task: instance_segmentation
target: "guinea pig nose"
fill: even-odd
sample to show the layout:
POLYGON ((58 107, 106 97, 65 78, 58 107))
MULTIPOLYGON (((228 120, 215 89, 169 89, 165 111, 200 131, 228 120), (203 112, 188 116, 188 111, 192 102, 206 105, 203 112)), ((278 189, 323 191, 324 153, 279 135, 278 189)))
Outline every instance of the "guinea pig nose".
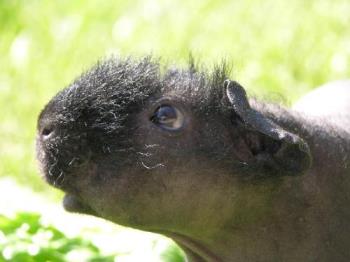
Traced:
POLYGON ((54 128, 51 126, 46 126, 48 127, 44 127, 41 132, 41 136, 43 140, 47 140, 51 138, 52 137, 54 132, 54 128))

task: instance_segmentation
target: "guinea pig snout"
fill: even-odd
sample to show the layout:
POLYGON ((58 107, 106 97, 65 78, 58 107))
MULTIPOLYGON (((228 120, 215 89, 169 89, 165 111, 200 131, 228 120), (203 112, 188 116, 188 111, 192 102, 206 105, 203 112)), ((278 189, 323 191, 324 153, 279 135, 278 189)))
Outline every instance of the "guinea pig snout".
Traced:
POLYGON ((42 141, 46 141, 53 137, 55 133, 55 129, 52 125, 48 125, 44 127, 43 127, 41 131, 40 132, 40 137, 42 141))

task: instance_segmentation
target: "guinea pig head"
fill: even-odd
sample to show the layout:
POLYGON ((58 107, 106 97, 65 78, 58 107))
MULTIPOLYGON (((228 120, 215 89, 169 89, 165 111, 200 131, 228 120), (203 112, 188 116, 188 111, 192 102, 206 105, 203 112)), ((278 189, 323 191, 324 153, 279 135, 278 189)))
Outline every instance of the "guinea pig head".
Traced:
POLYGON ((225 81, 228 73, 224 66, 214 69, 212 73, 203 73, 192 70, 171 69, 163 72, 158 63, 149 58, 139 59, 111 59, 98 64, 56 95, 45 107, 38 120, 37 155, 42 173, 48 183, 65 191, 64 205, 67 210, 96 215, 120 224, 150 231, 208 235, 232 218, 247 194, 262 195, 261 201, 266 198, 261 187, 268 191, 275 187, 282 174, 293 175, 301 173, 308 167, 308 147, 300 138, 285 131, 250 108, 243 89, 237 84, 225 81), (263 178, 263 182, 251 182, 257 177, 263 178), (267 178, 269 173, 277 176, 273 179, 267 178), (293 157, 293 161, 287 163, 284 159, 293 157))

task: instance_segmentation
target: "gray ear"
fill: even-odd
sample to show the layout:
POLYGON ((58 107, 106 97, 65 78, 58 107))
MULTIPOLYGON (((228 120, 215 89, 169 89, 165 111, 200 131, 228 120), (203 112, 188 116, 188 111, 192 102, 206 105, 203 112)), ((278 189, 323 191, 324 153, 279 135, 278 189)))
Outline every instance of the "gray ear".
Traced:
POLYGON ((226 80, 224 86, 226 92, 226 96, 232 109, 231 120, 234 126, 234 137, 236 148, 236 153, 239 160, 257 167, 262 170, 264 174, 281 175, 297 175, 301 174, 311 166, 311 157, 309 148, 306 142, 298 136, 285 130, 259 112, 250 107, 245 90, 237 82, 226 80))

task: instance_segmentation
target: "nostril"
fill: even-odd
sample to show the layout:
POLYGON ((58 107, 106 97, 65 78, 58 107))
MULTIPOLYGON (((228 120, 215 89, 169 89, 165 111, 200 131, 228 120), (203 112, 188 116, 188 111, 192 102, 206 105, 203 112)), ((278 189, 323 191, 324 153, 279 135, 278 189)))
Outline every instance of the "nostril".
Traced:
POLYGON ((45 129, 44 127, 41 133, 42 138, 45 140, 51 137, 53 133, 53 128, 49 127, 45 127, 45 129))

